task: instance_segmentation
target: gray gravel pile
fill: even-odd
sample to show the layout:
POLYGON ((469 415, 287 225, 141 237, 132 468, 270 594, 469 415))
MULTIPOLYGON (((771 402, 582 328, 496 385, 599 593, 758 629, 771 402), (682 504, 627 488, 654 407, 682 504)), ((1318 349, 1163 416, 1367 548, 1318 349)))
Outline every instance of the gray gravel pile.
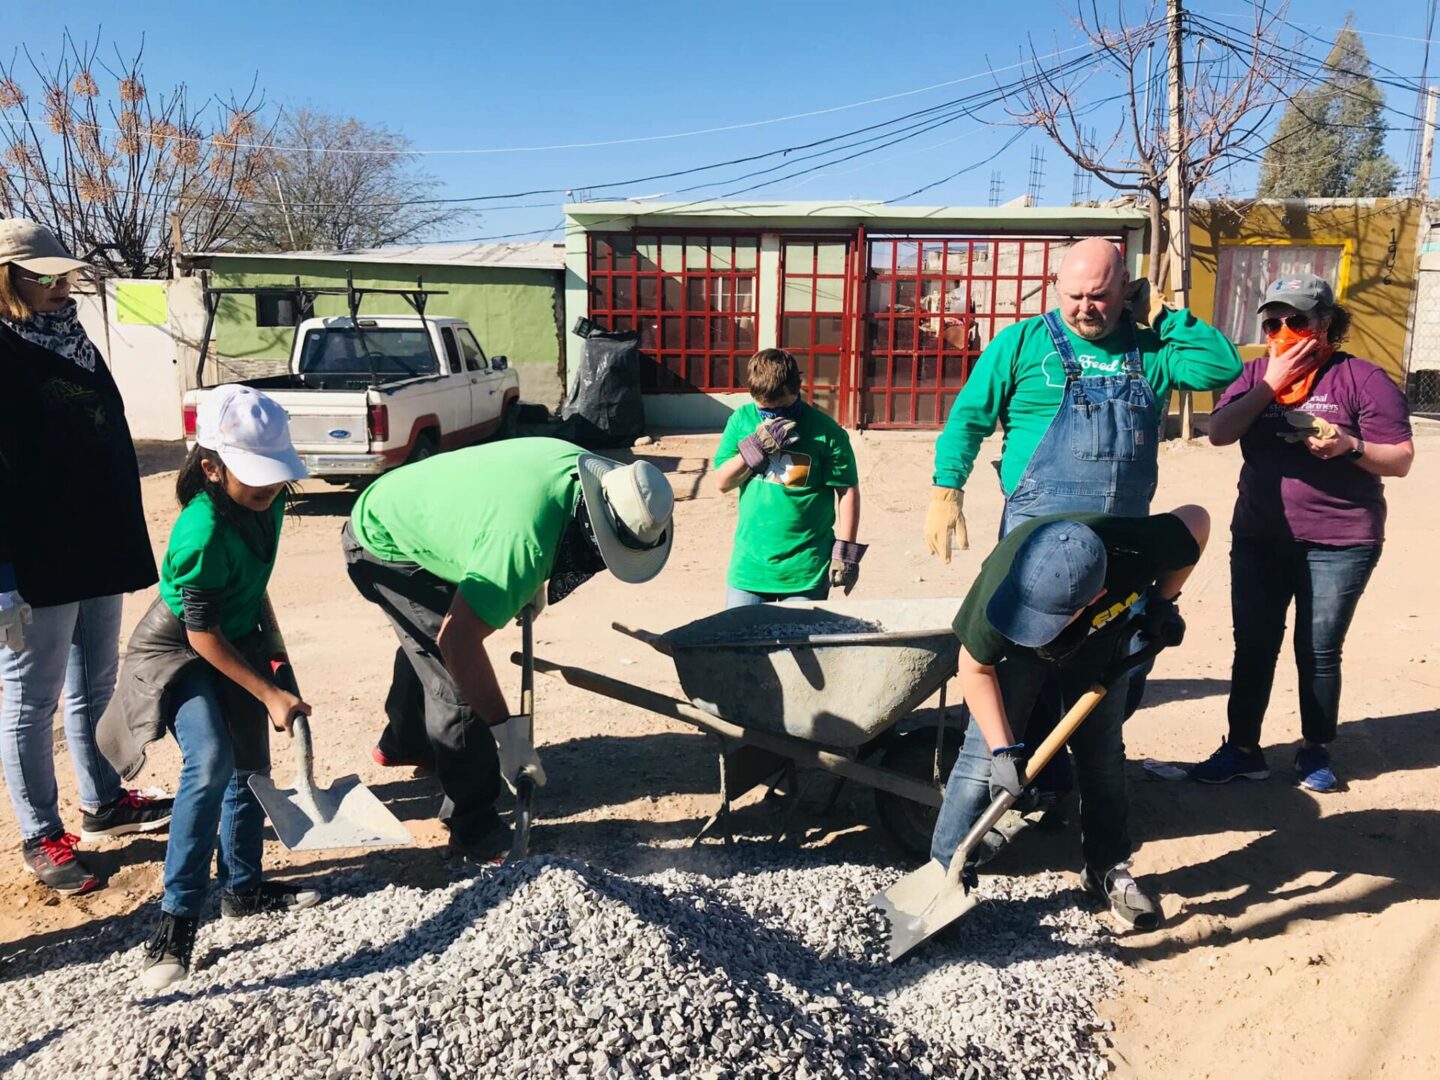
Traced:
POLYGON ((555 857, 484 871, 438 890, 385 886, 356 877, 331 882, 353 891, 310 910, 276 919, 209 922, 200 931, 197 972, 171 991, 150 999, 137 983, 142 924, 22 955, 0 970, 0 1072, 14 1076, 157 1077, 567 1077, 1098 1077, 1107 1069, 1096 1048, 1093 1002, 1115 988, 1118 968, 1092 915, 1074 906, 1078 895, 1056 875, 986 879, 981 889, 1005 903, 983 904, 916 957, 891 967, 884 960, 884 921, 866 902, 895 872, 857 865, 827 865, 815 856, 780 850, 787 868, 748 851, 703 857, 712 875, 672 869, 632 878, 555 857))
POLYGON ((811 622, 750 623, 726 629, 709 636, 692 640, 686 638, 681 641, 686 646, 733 644, 769 641, 789 641, 818 636, 880 633, 886 628, 880 622, 852 617, 827 614, 824 619, 811 622))

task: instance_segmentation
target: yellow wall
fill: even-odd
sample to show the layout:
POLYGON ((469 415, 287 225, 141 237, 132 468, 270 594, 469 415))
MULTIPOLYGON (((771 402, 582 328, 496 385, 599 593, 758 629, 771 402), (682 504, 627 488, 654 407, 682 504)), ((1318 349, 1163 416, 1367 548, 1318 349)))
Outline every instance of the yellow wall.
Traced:
MULTIPOLYGON (((1352 327, 1345 349, 1386 369, 1397 382, 1402 381, 1410 302, 1415 282, 1416 231, 1420 220, 1420 202, 1413 199, 1391 200, 1331 200, 1210 203, 1192 207, 1191 306, 1196 315, 1209 321, 1213 318, 1218 252, 1223 245, 1253 243, 1346 246, 1347 252, 1338 300, 1352 315, 1352 327)), ((1248 360, 1264 352, 1260 346, 1241 346, 1241 356, 1248 360)))

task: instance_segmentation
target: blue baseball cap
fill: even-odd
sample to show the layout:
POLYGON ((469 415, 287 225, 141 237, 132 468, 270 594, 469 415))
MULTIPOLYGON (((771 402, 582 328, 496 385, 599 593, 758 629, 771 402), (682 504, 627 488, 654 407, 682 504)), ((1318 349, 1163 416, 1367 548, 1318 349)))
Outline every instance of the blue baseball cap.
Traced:
POLYGON ((1037 526, 1021 546, 1008 573, 986 607, 987 619, 1003 636, 1021 646, 1036 648, 1052 642, 1103 588, 1107 566, 1107 552, 1094 530, 1075 522, 1061 520, 1037 526))

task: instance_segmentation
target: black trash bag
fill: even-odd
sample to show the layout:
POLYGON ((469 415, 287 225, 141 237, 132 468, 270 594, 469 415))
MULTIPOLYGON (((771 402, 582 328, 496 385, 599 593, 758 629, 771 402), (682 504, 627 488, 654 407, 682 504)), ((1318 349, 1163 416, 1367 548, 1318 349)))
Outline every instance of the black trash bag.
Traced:
POLYGON ((638 336, 633 332, 606 332, 591 325, 576 328, 585 334, 580 370, 561 412, 562 422, 558 436, 588 449, 629 448, 645 432, 645 416, 641 389, 638 336))

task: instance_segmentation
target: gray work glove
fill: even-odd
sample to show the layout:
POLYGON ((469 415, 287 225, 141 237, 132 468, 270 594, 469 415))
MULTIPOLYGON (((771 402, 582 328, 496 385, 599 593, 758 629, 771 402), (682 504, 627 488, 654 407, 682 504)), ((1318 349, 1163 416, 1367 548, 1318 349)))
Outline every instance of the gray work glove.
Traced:
POLYGON ((860 561, 867 549, 867 545, 846 541, 836 540, 833 546, 829 574, 829 581, 832 588, 843 588, 844 595, 848 596, 857 582, 860 570, 860 561))
POLYGON ((992 753, 991 769, 989 787, 992 800, 1005 793, 1018 798, 1024 791, 1024 777, 1028 757, 1024 743, 1018 743, 1013 745, 997 748, 992 753))
POLYGON ((513 793, 520 775, 529 773, 536 787, 545 787, 546 775, 533 742, 533 716, 513 716, 500 724, 491 726, 489 730, 496 740, 502 778, 513 793))
POLYGON ((25 647, 24 627, 32 622, 32 609, 15 590, 0 592, 0 646, 6 646, 16 653, 22 652, 25 647))
POLYGON ((775 417, 760 422, 751 434, 740 440, 738 447, 739 454, 752 473, 758 475, 766 471, 769 457, 792 445, 798 439, 794 432, 796 421, 787 418, 775 417))

